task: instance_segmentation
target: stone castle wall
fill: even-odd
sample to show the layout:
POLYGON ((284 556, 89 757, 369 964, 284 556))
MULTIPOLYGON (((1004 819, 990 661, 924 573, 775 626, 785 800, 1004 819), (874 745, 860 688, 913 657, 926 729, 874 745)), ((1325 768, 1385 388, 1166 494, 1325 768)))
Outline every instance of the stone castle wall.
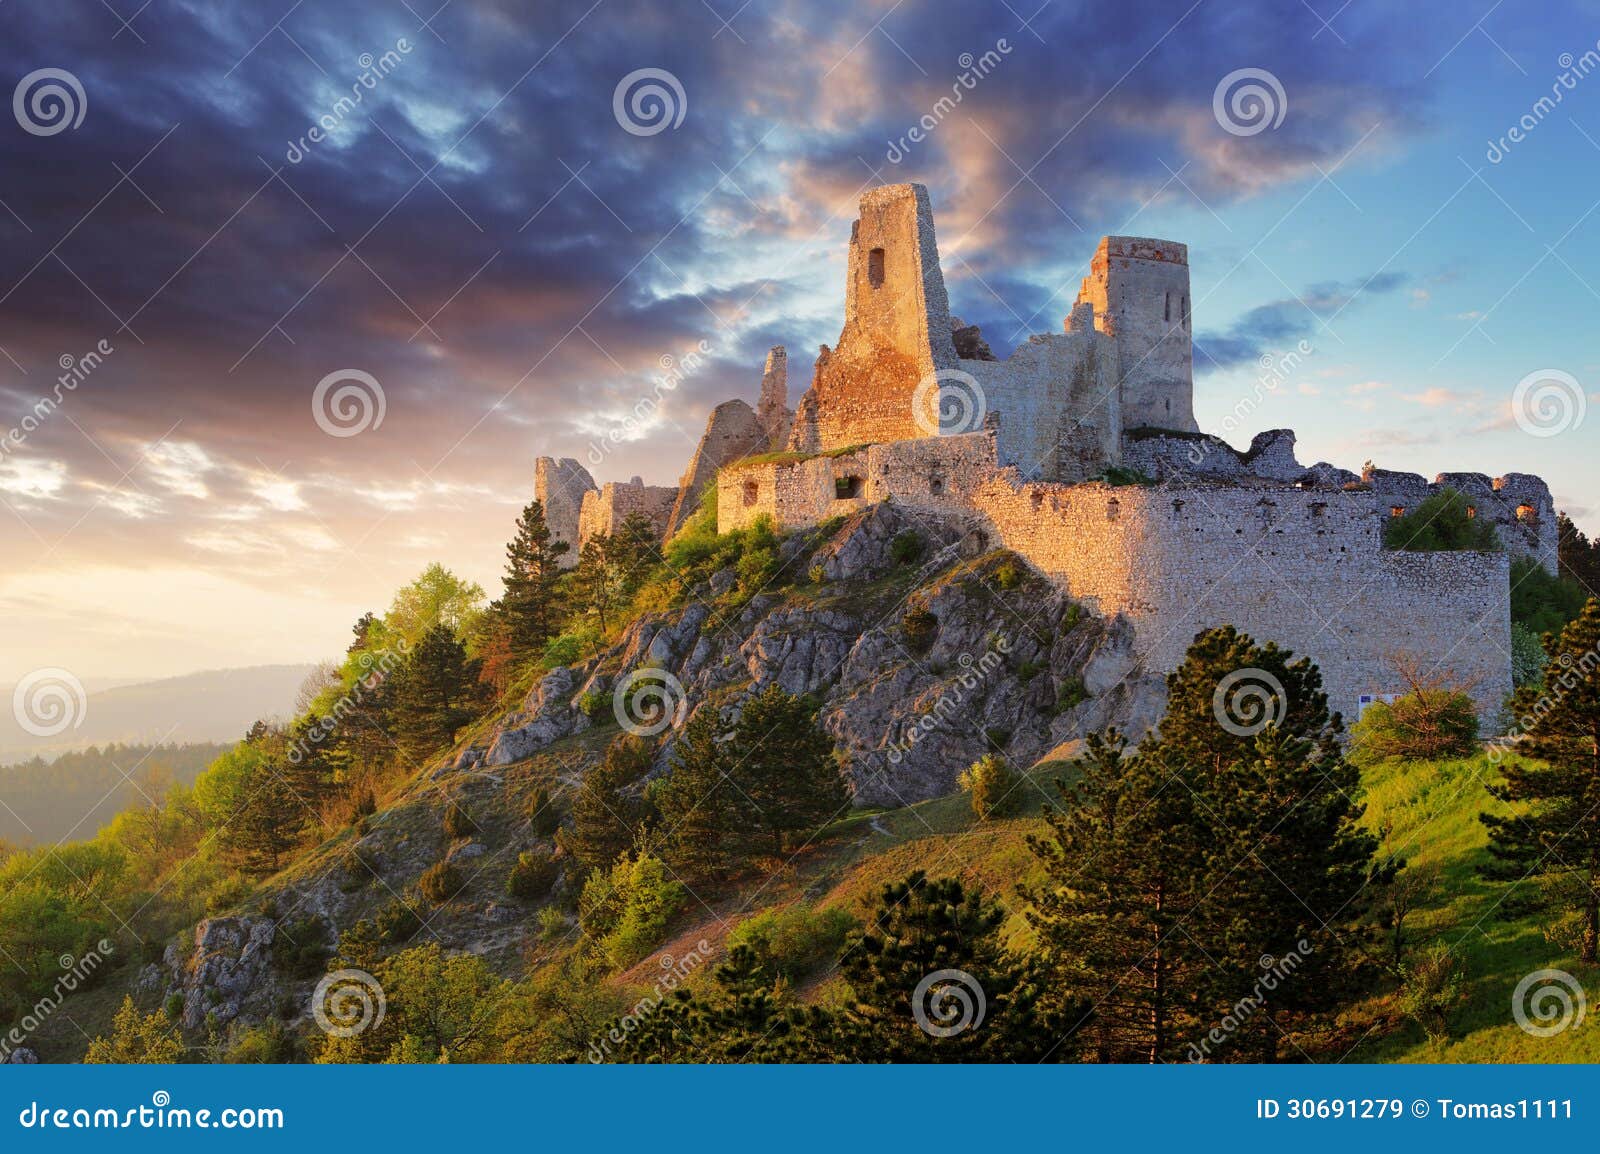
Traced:
POLYGON ((675 533, 694 512, 706 487, 714 483, 719 470, 743 457, 766 452, 771 435, 754 410, 742 400, 731 400, 717 406, 708 418, 706 429, 680 482, 676 498, 665 529, 666 538, 675 533))
POLYGON ((1135 626, 1138 652, 1147 669, 1174 669, 1197 631, 1229 623, 1261 640, 1272 640, 1318 663, 1333 706, 1354 720, 1360 694, 1403 692, 1396 661, 1415 655, 1467 684, 1489 725, 1510 688, 1508 562, 1506 553, 1414 553, 1384 550, 1375 494, 1211 486, 1171 487, 1021 484, 999 475, 978 491, 974 507, 994 526, 999 540, 1056 580, 1098 614, 1125 614, 1135 626))
POLYGON ((600 490, 585 493, 580 514, 578 548, 595 536, 612 536, 631 514, 640 513, 649 521, 657 538, 663 539, 679 493, 678 487, 645 485, 639 477, 627 482, 607 482, 600 490))

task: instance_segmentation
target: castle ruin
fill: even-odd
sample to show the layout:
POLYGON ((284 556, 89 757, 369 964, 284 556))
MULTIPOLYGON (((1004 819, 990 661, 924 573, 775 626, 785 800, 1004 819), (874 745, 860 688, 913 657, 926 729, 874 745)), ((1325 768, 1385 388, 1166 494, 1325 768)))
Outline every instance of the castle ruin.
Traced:
POLYGON ((1192 301, 1185 245, 1140 237, 1104 237, 1060 332, 1031 336, 1003 361, 949 307, 926 188, 904 183, 864 194, 849 242, 844 325, 836 345, 820 348, 811 385, 789 413, 784 349, 769 354, 757 409, 737 400, 718 406, 678 487, 596 485, 576 462, 540 458, 536 484, 557 535, 576 530, 575 545, 643 510, 664 535, 677 530, 714 482, 719 533, 739 529, 765 515, 782 529, 805 527, 886 500, 919 516, 958 521, 972 550, 1010 548, 1097 614, 1122 615, 1134 626, 1138 664, 1151 673, 1174 669, 1197 631, 1225 623, 1311 658, 1321 669, 1332 707, 1354 719, 1364 699, 1405 691, 1399 666, 1419 658, 1466 686, 1491 725, 1510 686, 1509 564, 1522 554, 1556 570, 1556 516, 1548 487, 1534 475, 1449 473, 1434 478, 1370 468, 1359 474, 1326 463, 1300 464, 1291 430, 1264 431, 1243 451, 1199 430, 1193 407, 1192 301), (1383 524, 1446 486, 1466 494, 1473 514, 1495 524, 1505 551, 1424 553, 1385 549, 1383 524), (571 515, 573 491, 581 493, 576 525, 571 515))

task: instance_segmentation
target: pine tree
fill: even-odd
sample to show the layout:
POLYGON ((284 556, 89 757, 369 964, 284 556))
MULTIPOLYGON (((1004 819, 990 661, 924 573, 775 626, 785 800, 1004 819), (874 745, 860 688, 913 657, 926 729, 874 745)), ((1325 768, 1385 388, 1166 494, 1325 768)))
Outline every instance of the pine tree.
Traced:
POLYGON ((581 549, 578 564, 573 575, 574 593, 584 613, 593 615, 602 633, 607 631, 621 600, 621 589, 606 540, 592 537, 581 549))
POLYGON ((744 703, 736 731, 726 750, 730 776, 750 808, 755 822, 767 834, 773 854, 782 852, 787 838, 815 830, 840 815, 849 805, 850 795, 835 759, 833 739, 818 726, 815 707, 772 684, 744 703))
POLYGON ((727 872, 733 861, 741 830, 748 828, 749 808, 737 786, 728 780, 729 750, 716 705, 706 704, 696 711, 676 737, 670 758, 671 771, 651 793, 660 814, 664 857, 678 874, 693 883, 727 872))
POLYGON ((547 523, 542 503, 536 500, 528 505, 519 516, 516 535, 507 547, 507 559, 503 596, 496 606, 510 624, 510 640, 514 651, 520 655, 540 654, 548 641, 558 633, 561 614, 557 585, 561 575, 559 560, 569 549, 567 542, 555 540, 547 523))
POLYGON ((621 854, 633 847, 647 822, 644 801, 631 788, 649 771, 654 751, 653 744, 644 738, 624 734, 611 741, 601 762, 585 773, 571 803, 571 826, 558 830, 558 843, 587 869, 608 869, 621 854))
POLYGON ((1182 928, 1200 906, 1209 829, 1195 812, 1194 768, 1184 764, 1172 769, 1154 757, 1126 753, 1126 738, 1112 730, 1088 736, 1072 782, 1058 781, 1064 808, 1045 812, 1051 837, 1030 837, 1028 844, 1044 865, 1046 883, 1021 890, 1031 907, 1025 913, 1038 934, 1043 961, 1054 976, 1046 1005, 1063 1015, 1071 1001, 1085 999, 1093 1009, 1092 1048, 1100 1062, 1165 1062, 1179 1059, 1199 1026, 1194 995, 1208 960, 1198 942, 1182 928))
POLYGON ((630 602, 652 570, 663 561, 662 547, 655 530, 648 519, 640 513, 632 513, 625 518, 622 524, 604 543, 606 559, 614 574, 619 602, 624 604, 630 602))
POLYGON ((1540 682, 1515 691, 1513 709, 1520 738, 1514 747, 1517 757, 1502 768, 1503 781, 1489 787, 1493 797, 1517 805, 1519 812, 1510 817, 1480 816, 1489 833, 1493 862, 1484 872, 1491 878, 1516 885, 1534 877, 1545 884, 1542 898, 1515 903, 1513 907, 1541 904, 1560 906, 1577 927, 1573 935, 1582 963, 1594 964, 1600 951, 1600 599, 1595 599, 1558 635, 1547 635, 1544 644, 1549 657, 1540 682))
POLYGON ((476 672, 456 634, 446 626, 436 625, 428 629, 402 666, 394 690, 394 717, 398 746, 414 761, 420 761, 452 743, 456 731, 471 718, 476 672))

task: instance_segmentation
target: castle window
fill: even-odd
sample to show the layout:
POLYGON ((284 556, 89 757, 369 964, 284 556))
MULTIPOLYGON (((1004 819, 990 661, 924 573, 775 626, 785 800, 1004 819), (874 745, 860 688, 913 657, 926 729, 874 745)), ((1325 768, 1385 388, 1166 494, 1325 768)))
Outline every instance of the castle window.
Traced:
POLYGON ((859 498, 862 493, 862 478, 858 476, 844 476, 835 479, 836 499, 852 499, 859 498))
POLYGON ((1107 521, 1118 521, 1120 514, 1120 503, 1118 499, 1114 497, 1108 500, 1106 510, 1107 521))
POLYGON ((1038 511, 1042 509, 1044 498, 1044 493, 1035 491, 1031 495, 1031 502, 1033 510, 1038 511))
POLYGON ((1172 503, 1172 509, 1175 515, 1181 514, 1185 504, 1184 500, 1176 499, 1172 503))
POLYGON ((1390 516, 1395 518, 1403 516, 1405 513, 1405 508, 1402 506, 1396 505, 1390 507, 1390 516))
POLYGON ((931 495, 942 495, 945 490, 945 482, 943 476, 938 473, 933 473, 929 479, 929 490, 931 495))
POLYGON ((1321 517, 1326 515, 1327 503, 1318 502, 1311 505, 1311 513, 1313 517, 1321 517))
POLYGON ((1181 297, 1181 312, 1182 322, 1185 329, 1189 329, 1191 320, 1187 296, 1181 297))
POLYGON ((759 495, 759 484, 755 481, 746 481, 743 486, 743 501, 745 506, 752 506, 757 503, 759 495))
POLYGON ((1477 514, 1477 510, 1475 506, 1468 506, 1466 511, 1467 519, 1475 519, 1477 514))
POLYGON ((1538 518, 1536 509, 1532 505, 1526 504, 1520 504, 1516 510, 1516 519, 1521 522, 1532 523, 1536 523, 1538 518))
POLYGON ((1164 299, 1164 322, 1170 323, 1171 319, 1171 292, 1166 292, 1164 299))
POLYGON ((883 285, 885 278, 885 251, 882 247, 872 249, 869 254, 868 273, 870 287, 877 288, 883 285))

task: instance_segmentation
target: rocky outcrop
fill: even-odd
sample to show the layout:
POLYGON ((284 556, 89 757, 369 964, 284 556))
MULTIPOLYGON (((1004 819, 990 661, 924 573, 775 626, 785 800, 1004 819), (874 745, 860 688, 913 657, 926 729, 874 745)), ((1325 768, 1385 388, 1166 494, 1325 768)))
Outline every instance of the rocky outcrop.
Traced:
POLYGON ((222 1026, 240 1017, 258 1021, 270 1010, 277 988, 272 967, 272 949, 277 930, 274 920, 262 917, 240 916, 205 919, 195 926, 193 951, 186 957, 177 942, 169 945, 162 960, 170 977, 167 998, 182 997, 181 1024, 187 1030, 198 1030, 210 1021, 222 1026))
POLYGON ((509 765, 593 724, 580 704, 601 700, 610 714, 609 693, 618 678, 639 669, 654 669, 683 706, 678 722, 710 700, 734 714, 745 696, 773 683, 821 701, 821 721, 845 753, 858 804, 898 805, 950 792, 959 772, 983 753, 1002 752, 1019 764, 1029 764, 1065 740, 1114 723, 1136 734, 1152 725, 1164 703, 1164 682, 1144 674, 1133 658, 1132 631, 1124 621, 1092 618, 1053 585, 1009 554, 962 558, 963 523, 912 514, 889 503, 863 509, 826 540, 787 538, 780 559, 790 574, 806 574, 798 595, 761 594, 731 616, 716 604, 737 578, 729 571, 694 591, 682 611, 638 619, 611 649, 582 667, 549 673, 517 712, 504 718, 481 750, 469 751, 457 764, 509 765), (897 541, 909 536, 920 549, 914 560, 897 541))

